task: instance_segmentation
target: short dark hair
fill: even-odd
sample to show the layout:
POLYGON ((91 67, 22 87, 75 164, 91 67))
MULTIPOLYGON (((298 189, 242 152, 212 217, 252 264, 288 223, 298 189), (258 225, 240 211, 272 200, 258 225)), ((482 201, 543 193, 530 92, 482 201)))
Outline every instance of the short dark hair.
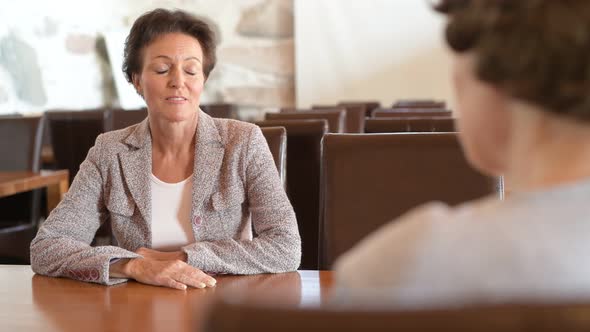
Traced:
POLYGON ((144 48, 152 42, 159 36, 170 33, 182 33, 193 37, 198 40, 203 51, 203 71, 206 79, 215 66, 216 62, 216 47, 217 45, 215 33, 205 21, 194 16, 184 11, 178 10, 173 11, 160 8, 148 12, 139 17, 134 23, 128 36, 125 41, 124 54, 122 69, 129 83, 133 83, 133 74, 140 74, 143 65, 142 58, 144 48))
POLYGON ((475 74, 478 78, 499 88, 514 97, 538 106, 548 111, 590 121, 590 0, 442 0, 436 5, 435 9, 449 16, 445 34, 448 45, 457 53, 472 51, 476 58, 475 74))

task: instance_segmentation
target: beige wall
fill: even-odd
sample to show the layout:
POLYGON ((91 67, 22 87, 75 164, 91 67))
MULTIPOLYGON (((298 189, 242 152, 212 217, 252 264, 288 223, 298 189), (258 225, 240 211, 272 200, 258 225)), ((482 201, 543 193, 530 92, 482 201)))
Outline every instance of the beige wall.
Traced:
POLYGON ((443 18, 430 9, 428 1, 403 0, 295 0, 296 60, 296 99, 298 107, 307 107, 314 104, 333 104, 343 100, 378 100, 384 105, 390 105, 394 100, 406 98, 426 98, 443 99, 453 103, 450 85, 449 56, 442 40, 443 18))

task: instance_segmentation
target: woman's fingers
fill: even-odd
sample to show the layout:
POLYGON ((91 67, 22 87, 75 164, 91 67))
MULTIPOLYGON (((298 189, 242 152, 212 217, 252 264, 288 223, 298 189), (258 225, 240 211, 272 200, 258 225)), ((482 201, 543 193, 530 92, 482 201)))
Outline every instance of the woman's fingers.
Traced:
POLYGON ((179 260, 171 261, 164 261, 145 258, 140 259, 134 259, 135 263, 133 277, 137 281, 148 284, 163 286, 176 289, 185 290, 187 286, 197 288, 215 287, 216 280, 198 269, 191 266, 184 262, 179 260))
POLYGON ((185 265, 181 267, 176 275, 176 280, 180 282, 189 286, 197 288, 214 287, 216 284, 216 280, 213 278, 207 275, 200 270, 193 267, 183 262, 181 262, 185 265))
POLYGON ((185 290, 187 289, 187 285, 184 284, 175 280, 172 278, 166 278, 166 280, 162 286, 166 286, 167 287, 176 289, 181 290, 185 290))

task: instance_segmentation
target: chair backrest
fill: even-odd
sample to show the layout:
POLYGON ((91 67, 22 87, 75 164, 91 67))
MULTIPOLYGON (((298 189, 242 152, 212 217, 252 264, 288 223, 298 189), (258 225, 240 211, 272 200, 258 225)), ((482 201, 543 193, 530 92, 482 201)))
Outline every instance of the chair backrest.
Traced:
POLYGON ((269 331, 332 331, 337 332, 376 331, 467 331, 492 332, 581 332, 590 330, 590 320, 586 319, 590 312, 590 304, 537 304, 523 305, 511 304, 448 309, 410 310, 340 310, 325 308, 297 308, 277 305, 247 304, 240 302, 223 300, 215 302, 199 327, 206 332, 269 331))
POLYGON ((360 105, 334 106, 314 105, 311 110, 317 110, 321 111, 328 110, 335 110, 344 109, 346 114, 346 123, 344 133, 362 133, 364 132, 366 112, 364 106, 360 105))
POLYGON ((40 170, 41 161, 40 159, 44 122, 41 117, 24 117, 20 116, 10 117, 7 116, 0 118, 0 171, 14 171, 23 170, 36 172, 40 170))
POLYGON ((217 103, 215 104, 206 104, 200 105, 201 110, 202 110, 209 115, 213 117, 219 118, 238 119, 238 109, 237 105, 233 104, 225 103, 217 103))
POLYGON ((286 158, 287 138, 286 129, 283 127, 276 126, 278 127, 266 127, 260 128, 269 146, 271 152, 280 177, 285 188, 286 186, 286 158))
MULTIPOLYGON (((51 131, 51 139, 55 162, 56 167, 60 169, 69 169, 70 184, 75 177, 79 169, 80 165, 85 159, 89 150, 95 143, 97 137, 102 133, 109 131, 112 125, 111 118, 111 112, 107 109, 99 109, 95 110, 69 111, 50 111, 45 113, 47 125, 51 131)), ((111 229, 110 220, 108 220, 97 230, 93 244, 112 244, 113 239, 111 229)))
POLYGON ((111 111, 110 117, 110 123, 108 127, 104 129, 108 130, 106 131, 123 129, 130 126, 141 122, 148 116, 147 109, 143 108, 141 109, 131 110, 115 109, 111 111))
POLYGON ((80 163, 85 159, 89 149, 93 146, 98 135, 108 131, 110 119, 109 118, 110 112, 104 109, 99 110, 79 111, 50 111, 45 113, 47 125, 51 131, 51 137, 52 147, 57 168, 69 170, 70 184, 79 170, 80 163))
POLYGON ((345 106, 343 107, 352 106, 360 106, 364 108, 365 112, 365 117, 369 117, 372 111, 377 108, 381 107, 381 103, 377 101, 343 101, 339 103, 338 102, 338 106, 345 106))
POLYGON ((432 122, 432 127, 434 132, 454 132, 458 131, 458 129, 456 125, 456 119, 451 117, 432 117, 434 118, 430 118, 431 124, 432 122))
POLYGON ((372 113, 372 118, 377 118, 408 117, 452 117, 452 112, 448 110, 444 109, 425 109, 421 108, 413 109, 386 109, 381 108, 375 109, 372 113))
MULTIPOLYGON (((30 255, 29 250, 30 243, 36 232, 36 228, 40 217, 41 201, 41 189, 0 198, 0 249, 0 263, 21 264, 28 264, 30 255)), ((41 164, 41 150, 44 122, 42 117, 27 117, 18 116, 14 117, 0 117, 0 171, 30 171, 39 172, 41 164)))
POLYGON ((0 118, 10 118, 19 117, 23 117, 23 114, 19 113, 15 113, 17 112, 13 113, 10 113, 0 114, 0 118))
POLYGON ((320 268, 325 269, 330 268, 336 258, 349 249, 365 236, 384 224, 398 217, 412 208, 430 201, 440 201, 453 205, 490 194, 494 194, 501 198, 503 194, 503 183, 501 178, 493 178, 482 175, 468 164, 464 156, 455 133, 399 133, 363 135, 329 134, 324 137, 321 180, 320 268))
POLYGON ((281 126, 286 128, 287 134, 287 192, 296 214, 299 230, 302 240, 302 254, 301 269, 317 269, 318 263, 319 205, 321 145, 322 138, 328 130, 328 125, 326 119, 317 119, 313 120, 271 120, 256 122, 260 127, 275 126, 281 126))
POLYGON ((455 119, 450 117, 422 118, 404 118, 401 117, 397 118, 372 118, 366 119, 365 128, 365 133, 384 133, 407 132, 455 132, 455 119))
POLYGON ((346 111, 342 109, 338 110, 329 110, 323 111, 315 110, 300 110, 294 111, 288 110, 284 110, 280 113, 265 113, 265 120, 298 120, 321 119, 327 120, 330 133, 340 133, 344 132, 346 120, 346 111))
POLYGON ((400 100, 393 103, 392 108, 440 108, 444 109, 446 106, 446 102, 427 99, 417 99, 413 100, 409 99, 407 100, 400 100))

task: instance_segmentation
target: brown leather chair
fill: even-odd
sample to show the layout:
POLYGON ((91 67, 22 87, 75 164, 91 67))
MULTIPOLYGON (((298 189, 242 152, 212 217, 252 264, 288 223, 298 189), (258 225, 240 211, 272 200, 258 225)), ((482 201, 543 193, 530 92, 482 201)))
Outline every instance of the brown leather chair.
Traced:
POLYGON ((482 175, 468 164, 464 156, 455 133, 397 133, 364 135, 329 134, 324 137, 323 146, 321 189, 320 251, 320 269, 327 269, 331 267, 336 258, 348 250, 364 237, 384 224, 398 217, 414 207, 430 201, 440 201, 453 205, 491 194, 501 198, 503 194, 503 182, 501 178, 493 178, 482 175))
POLYGON ((446 108, 446 102, 426 99, 415 99, 413 100, 409 99, 407 100, 400 100, 395 102, 391 107, 395 109, 400 108, 437 108, 442 109, 446 108))
POLYGON ((106 131, 123 129, 130 126, 141 122, 148 116, 147 109, 143 107, 143 109, 130 110, 116 109, 112 110, 110 116, 110 123, 106 131))
POLYGON ((220 118, 234 119, 238 119, 238 109, 237 105, 233 104, 225 103, 214 103, 210 104, 206 104, 200 105, 201 110, 202 110, 209 115, 213 117, 220 118))
POLYGON ((384 133, 407 132, 455 132, 454 118, 444 117, 439 118, 370 118, 366 120, 365 129, 365 133, 384 133))
POLYGON ((287 192, 296 214, 299 230, 302 240, 302 258, 300 269, 318 269, 318 263, 319 205, 320 207, 319 192, 321 149, 321 139, 328 130, 327 119, 316 119, 314 120, 271 120, 256 122, 260 127, 277 126, 285 127, 287 132, 287 192))
MULTIPOLYGON (((0 198, 0 247, 0 264, 30 264, 30 243, 35 236, 40 216, 41 202, 41 190, 32 191, 0 198)), ((0 118, 0 171, 28 171, 39 172, 41 164, 41 151, 44 120, 39 117, 4 117, 0 118)))
POLYGON ((51 132, 51 140, 56 166, 58 169, 68 169, 71 183, 78 171, 81 163, 85 159, 89 149, 93 146, 98 135, 107 131, 110 126, 110 112, 106 109, 97 109, 95 110, 65 111, 49 111, 45 113, 48 128, 51 132))
POLYGON ((278 127, 266 127, 260 128, 268 144, 278 171, 282 182, 286 189, 286 156, 287 138, 286 129, 283 127, 276 126, 278 127))
POLYGON ((456 119, 451 117, 432 117, 434 118, 430 118, 434 132, 454 132, 458 131, 458 129, 456 125, 456 119))
POLYGON ((327 120, 329 128, 329 132, 334 133, 340 133, 344 132, 346 120, 346 110, 328 110, 324 111, 312 110, 302 110, 292 111, 292 109, 282 109, 280 113, 265 113, 265 120, 298 120, 321 119, 327 120))
POLYGON ((315 308, 297 308, 285 305, 251 304, 240 301, 223 299, 214 303, 199 327, 204 331, 215 332, 255 331, 259 332, 274 331, 294 332, 303 331, 329 331, 340 332, 373 331, 467 331, 490 332, 577 332, 590 331, 590 320, 584 318, 590 315, 590 304, 509 304, 490 306, 480 306, 446 309, 379 310, 315 308))
MULTIPOLYGON (((56 168, 69 170, 70 184, 75 177, 79 169, 80 165, 85 159, 88 153, 89 149, 93 146, 98 135, 107 131, 110 127, 111 122, 110 113, 107 109, 97 109, 95 110, 69 111, 50 111, 45 113, 47 125, 51 131, 51 139, 56 168)), ((110 222, 107 220, 99 229, 96 234, 94 244, 112 244, 114 240, 111 233, 110 222)))
POLYGON ((381 109, 375 109, 372 114, 371 118, 383 118, 406 117, 452 117, 452 112, 448 110, 444 109, 387 109, 379 108, 381 109))
POLYGON ((322 111, 327 110, 333 110, 344 109, 346 113, 346 124, 344 132, 347 133, 362 133, 364 132, 366 112, 364 106, 360 105, 336 106, 331 106, 316 105, 312 106, 312 110, 318 110, 322 111))
POLYGON ((342 106, 346 107, 351 106, 360 106, 364 108, 365 112, 365 117, 369 117, 374 109, 379 108, 381 107, 381 103, 377 101, 343 101, 339 103, 338 102, 338 106, 342 106))

